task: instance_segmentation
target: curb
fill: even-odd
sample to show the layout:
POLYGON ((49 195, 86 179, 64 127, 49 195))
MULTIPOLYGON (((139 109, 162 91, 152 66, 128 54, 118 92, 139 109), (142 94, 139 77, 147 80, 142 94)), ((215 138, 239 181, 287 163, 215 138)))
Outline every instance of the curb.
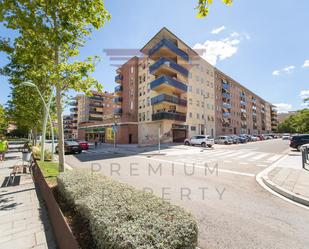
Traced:
POLYGON ((256 180, 259 185, 272 194, 288 202, 306 209, 309 209, 309 201, 307 198, 303 198, 299 196, 294 194, 294 193, 284 189, 270 180, 268 176, 268 175, 272 170, 276 168, 278 162, 285 159, 288 155, 286 155, 279 159, 270 166, 262 171, 256 175, 256 180))
POLYGON ((262 179, 265 185, 267 186, 274 191, 283 196, 293 201, 298 203, 309 207, 309 199, 305 198, 306 197, 301 197, 292 192, 288 190, 286 190, 273 182, 267 177, 269 176, 263 176, 262 179))

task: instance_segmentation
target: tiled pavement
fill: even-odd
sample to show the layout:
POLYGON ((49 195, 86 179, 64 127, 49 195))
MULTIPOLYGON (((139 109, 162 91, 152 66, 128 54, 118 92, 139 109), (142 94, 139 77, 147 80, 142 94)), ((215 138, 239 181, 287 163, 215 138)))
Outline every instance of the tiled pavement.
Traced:
POLYGON ((10 168, 14 165, 23 163, 20 160, 21 153, 17 152, 7 153, 8 159, 4 162, 0 162, 0 234, 0 249, 23 249, 34 248, 36 249, 57 248, 54 240, 51 226, 49 222, 47 213, 40 195, 36 190, 30 174, 18 174, 13 184, 7 184, 8 177, 12 169, 10 168))

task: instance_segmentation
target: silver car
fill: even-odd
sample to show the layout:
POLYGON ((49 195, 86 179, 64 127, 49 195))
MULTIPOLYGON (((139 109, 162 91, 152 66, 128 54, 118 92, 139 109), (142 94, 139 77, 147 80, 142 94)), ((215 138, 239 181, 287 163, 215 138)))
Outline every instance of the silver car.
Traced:
POLYGON ((194 136, 189 139, 186 139, 184 142, 184 144, 189 146, 190 145, 194 146, 195 145, 199 145, 205 147, 209 147, 209 148, 213 146, 214 142, 214 139, 210 137, 212 136, 206 135, 197 135, 199 136, 194 136))
POLYGON ((218 144, 227 144, 225 145, 229 144, 233 144, 233 139, 231 137, 227 136, 217 136, 219 137, 215 138, 215 143, 218 144))

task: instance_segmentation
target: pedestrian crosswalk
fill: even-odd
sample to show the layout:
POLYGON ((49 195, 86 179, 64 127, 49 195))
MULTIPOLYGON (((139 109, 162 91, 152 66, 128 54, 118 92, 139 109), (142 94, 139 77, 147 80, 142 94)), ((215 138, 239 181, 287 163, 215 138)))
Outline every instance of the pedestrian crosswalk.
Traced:
POLYGON ((242 149, 238 150, 232 149, 215 149, 213 150, 193 150, 189 153, 185 153, 182 151, 171 150, 170 152, 166 152, 166 156, 173 158, 173 160, 178 162, 185 163, 199 164, 207 162, 221 161, 224 163, 232 163, 236 161, 243 165, 249 165, 255 164, 261 167, 266 167, 270 164, 276 161, 284 155, 280 154, 277 154, 269 152, 263 152, 254 150, 242 149))

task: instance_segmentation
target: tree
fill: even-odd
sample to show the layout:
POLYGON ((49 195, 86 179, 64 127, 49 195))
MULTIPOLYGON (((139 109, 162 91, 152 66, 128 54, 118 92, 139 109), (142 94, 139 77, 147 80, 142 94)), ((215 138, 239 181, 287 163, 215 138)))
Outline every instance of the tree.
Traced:
MULTIPOLYGON (((210 6, 213 2, 213 0, 199 0, 198 2, 198 6, 196 7, 198 10, 197 18, 202 18, 206 17, 209 13, 209 8, 210 6)), ((233 0, 222 0, 223 3, 229 6, 231 6, 233 2, 233 0)))
MULTIPOLYGON (((40 48, 45 49, 49 56, 42 58, 44 65, 45 63, 48 77, 46 84, 51 87, 54 86, 56 91, 56 98, 58 133, 59 168, 62 172, 64 169, 64 152, 63 115, 62 117, 63 108, 62 97, 68 89, 73 89, 77 91, 82 91, 86 93, 93 87, 101 90, 102 86, 90 75, 93 71, 97 57, 92 57, 88 58, 84 61, 72 61, 72 57, 76 57, 79 53, 79 48, 84 45, 87 37, 92 33, 93 29, 98 29, 104 26, 105 22, 110 19, 110 15, 105 8, 103 0, 87 0, 83 1, 61 0, 43 0, 39 1, 23 0, 17 0, 13 2, 10 0, 2 0, 0 3, 0 22, 3 22, 6 27, 16 30, 20 35, 18 38, 22 44, 24 38, 28 42, 31 48, 33 42, 39 46, 41 44, 40 48)), ((30 48, 30 53, 37 53, 30 48)))
POLYGON ((294 114, 285 119, 283 122, 278 125, 278 132, 285 133, 285 132, 290 133, 309 133, 309 109, 304 109, 296 112, 296 114, 294 114))
POLYGON ((3 105, 0 104, 0 134, 5 134, 7 130, 8 126, 8 120, 6 114, 5 107, 4 109, 3 105))

